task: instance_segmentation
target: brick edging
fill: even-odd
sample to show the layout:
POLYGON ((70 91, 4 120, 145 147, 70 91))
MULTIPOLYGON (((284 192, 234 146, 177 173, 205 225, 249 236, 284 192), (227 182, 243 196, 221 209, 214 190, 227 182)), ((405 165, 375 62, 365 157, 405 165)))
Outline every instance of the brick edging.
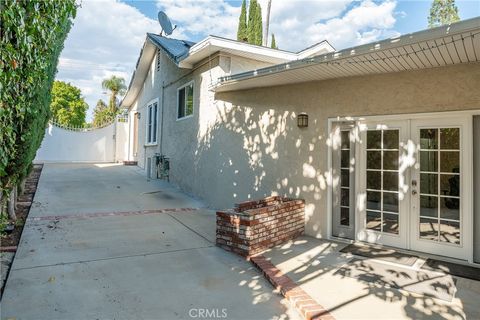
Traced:
POLYGON ((17 250, 17 246, 7 246, 3 247, 0 247, 0 252, 16 252, 17 250))
POLYGON ((144 210, 132 211, 124 211, 104 212, 82 213, 78 214, 60 215, 43 216, 27 218, 28 221, 57 220, 68 219, 81 219, 97 217, 125 216, 143 215, 156 214, 171 213, 186 212, 190 212, 199 210, 202 208, 165 208, 163 209, 144 210))
POLYGON ((250 260, 256 268, 258 268, 272 285, 281 292, 281 293, 295 308, 302 316, 304 319, 311 320, 336 320, 324 307, 319 304, 307 293, 298 285, 294 281, 284 274, 262 255, 257 255, 249 258, 250 260))

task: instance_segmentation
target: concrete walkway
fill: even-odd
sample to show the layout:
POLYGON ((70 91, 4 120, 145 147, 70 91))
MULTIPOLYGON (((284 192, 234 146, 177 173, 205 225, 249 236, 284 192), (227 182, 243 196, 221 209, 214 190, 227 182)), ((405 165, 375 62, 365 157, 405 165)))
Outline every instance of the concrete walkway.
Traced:
POLYGON ((298 314, 278 295, 251 264, 214 246, 215 230, 215 212, 203 208, 201 203, 190 198, 169 185, 157 180, 148 180, 140 174, 136 168, 116 165, 72 164, 45 164, 38 188, 6 286, 1 304, 1 319, 187 319, 210 318, 243 319, 281 319, 298 318, 298 314))

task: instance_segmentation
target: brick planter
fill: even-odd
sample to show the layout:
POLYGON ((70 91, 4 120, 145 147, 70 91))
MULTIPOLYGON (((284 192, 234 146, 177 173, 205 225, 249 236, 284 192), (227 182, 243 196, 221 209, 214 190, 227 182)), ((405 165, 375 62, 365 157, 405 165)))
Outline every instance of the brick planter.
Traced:
POLYGON ((305 217, 304 200, 298 199, 292 199, 275 196, 266 198, 260 200, 250 201, 237 204, 234 209, 219 211, 216 214, 216 244, 225 249, 236 253, 244 257, 248 257, 292 239, 304 233, 305 217))

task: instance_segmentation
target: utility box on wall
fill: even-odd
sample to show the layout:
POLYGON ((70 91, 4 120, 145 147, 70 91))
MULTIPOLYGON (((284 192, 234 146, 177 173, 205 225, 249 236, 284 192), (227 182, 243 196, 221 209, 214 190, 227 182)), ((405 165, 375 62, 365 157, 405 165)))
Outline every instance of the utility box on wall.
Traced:
POLYGON ((258 200, 250 201, 237 204, 234 209, 216 212, 216 244, 225 249, 236 253, 242 256, 247 257, 254 255, 274 246, 295 238, 304 233, 305 221, 305 202, 301 199, 292 199, 275 196, 258 200))

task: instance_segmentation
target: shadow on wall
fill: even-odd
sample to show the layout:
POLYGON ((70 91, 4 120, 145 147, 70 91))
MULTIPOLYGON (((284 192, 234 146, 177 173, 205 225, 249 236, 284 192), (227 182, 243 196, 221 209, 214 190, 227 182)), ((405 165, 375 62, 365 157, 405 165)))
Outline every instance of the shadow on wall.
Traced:
POLYGON ((202 176, 206 172, 210 174, 210 181, 217 183, 208 184, 206 189, 198 186, 197 190, 203 190, 199 195, 217 208, 227 208, 238 202, 273 195, 306 199, 306 211, 307 229, 321 237, 319 213, 326 205, 327 175, 319 170, 321 163, 327 163, 327 154, 319 150, 319 146, 327 142, 322 134, 323 128, 318 117, 319 111, 313 116, 313 106, 303 109, 296 100, 289 101, 287 92, 284 100, 271 94, 267 97, 259 91, 252 90, 243 92, 215 94, 217 118, 204 132, 199 132, 198 140, 199 144, 195 154, 195 176, 202 176), (297 128, 297 115, 302 111, 310 114, 309 127, 303 129, 297 128), (284 101, 280 106, 277 101, 284 101), (316 217, 312 219, 314 212, 316 217))

